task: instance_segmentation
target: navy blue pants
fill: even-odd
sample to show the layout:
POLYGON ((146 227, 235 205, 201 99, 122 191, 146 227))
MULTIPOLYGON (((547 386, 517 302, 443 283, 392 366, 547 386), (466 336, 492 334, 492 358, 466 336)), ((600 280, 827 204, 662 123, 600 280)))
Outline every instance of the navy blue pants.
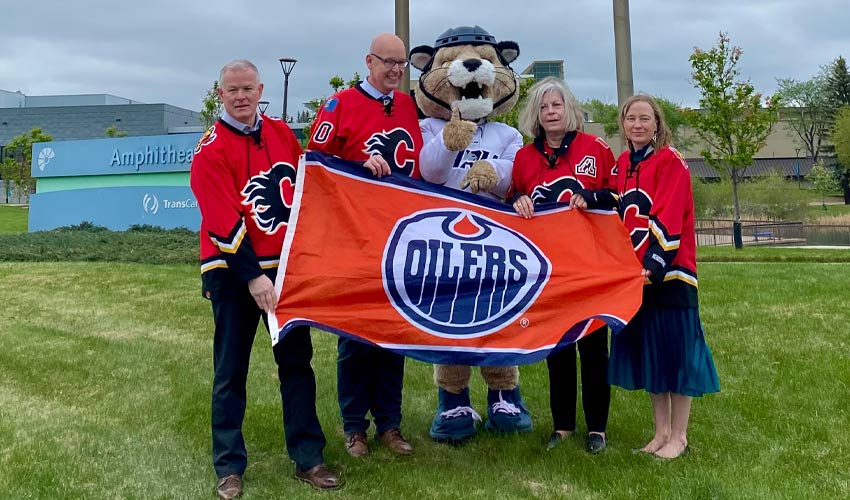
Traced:
POLYGON ((370 411, 378 434, 400 427, 401 417, 402 392, 405 357, 384 349, 353 340, 340 337, 338 344, 338 400, 345 433, 366 432, 371 423, 366 417, 370 411))
POLYGON ((576 344, 581 358, 582 403, 588 432, 605 432, 609 413, 610 401, 610 386, 607 380, 608 350, 608 341, 607 326, 590 333, 578 341, 550 355, 547 359, 550 387, 550 404, 555 430, 574 431, 576 426, 577 375, 576 370, 576 344))
MULTIPOLYGON (((246 382, 252 345, 260 318, 265 319, 246 287, 242 290, 211 301, 215 325, 214 350, 214 379, 212 393, 212 442, 213 464, 218 477, 244 473, 247 465, 247 454, 242 429, 246 406, 246 382)), ((312 347, 309 327, 298 327, 286 335, 273 349, 280 383, 285 441, 289 456, 295 463, 298 470, 307 470, 323 462, 323 451, 326 441, 316 414, 316 381, 311 365, 312 347)))

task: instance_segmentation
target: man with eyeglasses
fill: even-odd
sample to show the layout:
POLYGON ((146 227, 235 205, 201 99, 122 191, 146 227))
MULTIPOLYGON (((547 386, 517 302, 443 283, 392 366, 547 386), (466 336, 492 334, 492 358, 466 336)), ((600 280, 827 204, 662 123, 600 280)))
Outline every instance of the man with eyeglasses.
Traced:
MULTIPOLYGON (((324 103, 314 123, 308 149, 329 153, 346 160, 360 162, 377 178, 393 173, 419 178, 418 159, 423 144, 415 104, 410 96, 398 90, 408 64, 406 47, 400 38, 390 33, 384 33, 375 37, 365 58, 369 73, 365 80, 332 96, 324 103)), ((338 344, 338 397, 348 453, 357 458, 368 454, 367 432, 371 424, 366 415, 371 412, 378 439, 394 453, 405 455, 412 453, 412 448, 400 432, 404 357, 378 347, 340 336, 338 344)))

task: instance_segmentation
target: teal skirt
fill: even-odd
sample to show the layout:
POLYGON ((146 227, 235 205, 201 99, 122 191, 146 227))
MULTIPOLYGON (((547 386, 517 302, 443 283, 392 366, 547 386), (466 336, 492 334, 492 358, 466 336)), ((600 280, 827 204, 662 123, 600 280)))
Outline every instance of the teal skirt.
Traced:
POLYGON ((644 389, 648 392, 657 394, 669 392, 695 397, 719 391, 719 381, 710 350, 705 340, 703 328, 697 308, 642 308, 620 333, 612 336, 608 374, 610 384, 630 390, 644 389))

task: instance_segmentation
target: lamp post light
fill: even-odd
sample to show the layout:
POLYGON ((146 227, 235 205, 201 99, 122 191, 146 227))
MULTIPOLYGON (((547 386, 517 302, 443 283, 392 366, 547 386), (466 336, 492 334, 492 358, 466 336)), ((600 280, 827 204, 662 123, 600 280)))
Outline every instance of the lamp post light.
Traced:
POLYGON ((280 58, 279 60, 285 77, 284 92, 283 106, 282 115, 282 119, 286 124, 287 120, 287 107, 288 87, 288 83, 289 77, 297 61, 296 59, 292 58, 280 58))
POLYGON ((799 154, 802 148, 798 147, 794 149, 796 154, 795 172, 798 182, 798 189, 801 189, 801 174, 799 160, 799 154))

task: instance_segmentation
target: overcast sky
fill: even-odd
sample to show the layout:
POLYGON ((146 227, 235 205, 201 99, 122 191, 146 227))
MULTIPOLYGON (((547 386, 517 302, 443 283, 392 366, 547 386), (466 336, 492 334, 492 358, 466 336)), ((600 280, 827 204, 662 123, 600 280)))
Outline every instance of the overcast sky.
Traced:
MULTIPOLYGON (((264 99, 270 101, 269 115, 282 113, 283 76, 278 60, 281 56, 299 59, 289 80, 289 115, 299 112, 305 100, 330 95, 329 78, 338 74, 347 80, 357 71, 366 76, 365 57, 374 34, 394 30, 394 0, 325 1, 321 0, 236 2, 220 0, 148 0, 137 2, 74 0, 38 3, 2 0, 0 40, 0 89, 33 95, 107 93, 148 103, 166 103, 198 111, 202 98, 226 61, 245 57, 258 64, 265 87, 264 99)), ((839 55, 850 58, 850 0, 638 0, 630 3, 630 19, 635 90, 662 96, 688 106, 697 106, 698 96, 690 81, 689 57, 694 47, 711 48, 721 30, 729 33, 733 44, 743 48, 740 70, 761 92, 772 93, 780 76, 806 80, 839 55)), ((616 103, 616 86, 612 2, 602 0, 516 1, 493 0, 485 7, 482 1, 410 0, 410 45, 431 44, 446 28, 478 23, 498 39, 517 41, 522 55, 512 65, 519 73, 534 59, 564 59, 566 81, 580 100, 595 98, 616 103)))

